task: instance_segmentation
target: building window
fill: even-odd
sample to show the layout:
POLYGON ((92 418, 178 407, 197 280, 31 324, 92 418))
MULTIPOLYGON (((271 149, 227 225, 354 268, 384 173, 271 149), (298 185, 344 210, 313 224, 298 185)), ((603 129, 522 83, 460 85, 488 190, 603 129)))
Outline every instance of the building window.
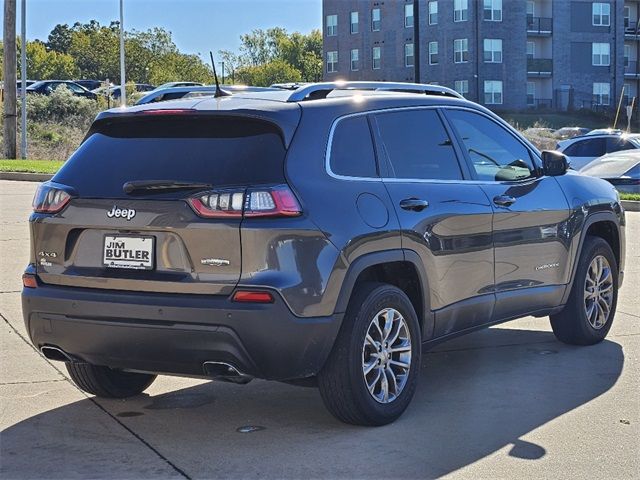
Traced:
POLYGON ((405 4, 404 9, 404 22, 405 28, 409 28, 414 26, 414 18, 413 5, 414 4, 410 3, 409 4, 405 4))
POLYGON ((596 105, 609 105, 610 99, 610 83, 593 83, 593 103, 596 105))
POLYGON ((454 39, 454 63, 466 63, 468 60, 468 39, 454 39))
POLYGON ((454 0, 454 22, 468 21, 468 0, 454 0))
POLYGON ((468 80, 458 80, 454 82, 454 90, 458 93, 463 96, 467 95, 469 91, 469 85, 468 80))
POLYGON ((528 41, 527 44, 526 49, 527 47, 526 54, 528 59, 533 59, 535 56, 535 42, 528 41))
POLYGON ((379 8, 376 8, 372 10, 372 31, 380 31, 381 27, 381 12, 379 8))
POLYGON ((484 103, 488 105, 497 105, 503 103, 502 92, 502 81, 484 81, 484 103))
POLYGON ((327 15, 326 20, 327 36, 337 36, 338 17, 337 15, 327 15))
POLYGON ((531 82, 527 82, 526 100, 528 106, 534 106, 535 104, 535 83, 531 82))
POLYGON ((610 4, 608 3, 594 2, 592 5, 592 24, 595 26, 610 26, 610 4))
POLYGON ((329 51, 331 52, 327 52, 327 73, 332 73, 337 72, 338 64, 338 52, 336 51, 329 51))
POLYGON ((624 6, 623 14, 624 22, 624 27, 625 29, 630 28, 631 24, 630 18, 631 16, 631 11, 630 6, 624 6))
POLYGON ((630 63, 631 49, 631 45, 625 43, 624 48, 624 68, 628 68, 630 63))
POLYGON ((502 0, 484 0, 484 21, 502 21, 502 0))
POLYGON ((350 33, 353 34, 357 34, 359 31, 359 15, 357 11, 355 12, 351 12, 350 15, 350 33))
POLYGON ((355 71, 359 70, 359 50, 357 49, 352 49, 351 52, 351 71, 355 71))
POLYGON ((405 59, 405 66, 408 67, 413 67, 414 65, 414 44, 412 43, 408 43, 404 45, 405 59))
POLYGON ((382 68, 381 67, 381 48, 379 47, 373 47, 372 52, 372 67, 374 70, 382 68))
POLYGON ((610 66, 610 43, 592 43, 592 66, 610 66))
POLYGON ((428 4, 428 19, 429 25, 436 25, 438 22, 438 2, 436 1, 430 1, 428 4))
POLYGON ((532 20, 535 15, 535 3, 532 1, 527 1, 526 4, 526 13, 528 20, 532 20))
POLYGON ((502 39, 484 39, 484 63, 502 63, 502 39))
POLYGON ((429 63, 430 65, 434 65, 439 63, 438 46, 438 42, 433 41, 435 42, 429 42, 429 63))

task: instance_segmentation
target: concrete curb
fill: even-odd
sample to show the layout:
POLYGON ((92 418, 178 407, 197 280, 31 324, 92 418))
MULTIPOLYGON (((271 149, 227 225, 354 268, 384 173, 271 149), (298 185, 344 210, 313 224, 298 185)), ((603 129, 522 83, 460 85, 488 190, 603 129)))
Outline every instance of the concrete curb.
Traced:
POLYGON ((627 211, 639 212, 640 210, 640 201, 622 200, 621 199, 622 207, 627 211))
POLYGON ((50 180, 54 176, 51 174, 29 173, 23 172, 0 172, 0 180, 26 181, 37 182, 42 182, 50 180))

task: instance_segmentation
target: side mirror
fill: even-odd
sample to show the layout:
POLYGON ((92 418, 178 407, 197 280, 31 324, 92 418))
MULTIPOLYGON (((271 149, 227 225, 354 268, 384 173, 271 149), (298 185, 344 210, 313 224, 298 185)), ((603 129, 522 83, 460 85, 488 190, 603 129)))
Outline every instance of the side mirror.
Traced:
POLYGON ((569 167, 569 163, 567 157, 562 153, 555 151, 542 151, 542 157, 543 169, 544 175, 551 176, 560 176, 565 174, 569 167))

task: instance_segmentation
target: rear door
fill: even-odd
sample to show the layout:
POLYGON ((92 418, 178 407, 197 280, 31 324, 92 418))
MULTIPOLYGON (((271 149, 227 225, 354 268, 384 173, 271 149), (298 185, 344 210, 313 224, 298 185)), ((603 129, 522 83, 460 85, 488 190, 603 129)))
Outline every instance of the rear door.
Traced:
POLYGON ((279 130, 271 123, 242 117, 138 114, 131 117, 101 120, 95 124, 87 139, 52 180, 72 193, 73 198, 65 209, 54 215, 34 214, 31 224, 39 278, 45 283, 83 287, 136 291, 177 292, 203 294, 229 294, 237 282, 241 272, 240 227, 241 217, 232 215, 224 218, 201 218, 187 202, 187 198, 205 190, 216 190, 218 205, 232 206, 236 199, 231 192, 241 192, 246 186, 284 183, 283 165, 285 150, 279 130), (159 189, 125 192, 124 183, 144 181, 199 182, 203 187, 172 190, 159 189))
POLYGON ((535 167, 533 153, 524 143, 504 127, 484 114, 462 109, 446 109, 446 116, 464 149, 473 177, 491 202, 493 209, 493 241, 495 248, 495 266, 496 318, 501 319, 557 305, 568 281, 570 266, 568 228, 569 206, 555 177, 539 176, 539 170, 535 167))
MULTIPOLYGON (((493 250, 491 239, 492 209, 482 189, 463 180, 468 174, 459 161, 452 139, 442 123, 440 115, 435 108, 407 109, 374 114, 379 157, 386 161, 386 173, 384 183, 389 193, 401 226, 403 249, 417 253, 422 262, 429 281, 429 291, 425 292, 430 300, 430 308, 436 311, 434 338, 490 321, 494 304, 493 283, 494 279, 493 250)), ((432 332, 425 332, 425 340, 431 336, 432 332)))

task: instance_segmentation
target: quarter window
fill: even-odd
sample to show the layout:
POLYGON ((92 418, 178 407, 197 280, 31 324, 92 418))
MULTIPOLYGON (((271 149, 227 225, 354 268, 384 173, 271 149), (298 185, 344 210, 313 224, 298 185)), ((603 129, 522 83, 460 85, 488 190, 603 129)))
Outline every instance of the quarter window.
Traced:
POLYGON ((430 1, 428 4, 428 19, 429 25, 436 25, 438 22, 438 2, 436 1, 430 1))
POLYGON ((468 39, 454 39, 454 63, 466 63, 468 60, 468 39))
POLYGON ((459 22, 468 20, 468 0, 454 0, 454 22, 459 22))
POLYGON ((482 115, 462 110, 448 110, 447 115, 462 142, 479 180, 500 181, 511 181, 524 179, 532 177, 535 172, 529 151, 519 140, 496 122, 482 115))
POLYGON ((405 28, 409 28, 414 26, 414 18, 413 5, 414 4, 410 3, 409 4, 405 4, 404 9, 404 22, 405 28))
POLYGON ((592 66, 610 66, 610 43, 592 43, 592 66))
POLYGON ((434 65, 439 63, 438 46, 438 42, 429 42, 429 64, 434 65))
POLYGON ((502 39, 484 39, 484 63, 502 63, 502 39))
POLYGON ((484 0, 484 21, 502 21, 502 0, 484 0))
POLYGON ((331 52, 327 52, 327 73, 332 73, 337 72, 338 66, 338 52, 336 51, 329 51, 331 52))
POLYGON ((381 12, 379 8, 374 8, 376 9, 372 9, 372 31, 380 31, 381 27, 381 12))
POLYGON ((438 114, 435 110, 413 110, 376 114, 376 121, 385 154, 389 162, 390 176, 405 179, 422 179, 455 180, 462 178, 460 167, 451 140, 442 124, 438 114))
POLYGON ((488 105, 495 105, 503 103, 502 88, 502 81, 492 81, 484 81, 484 103, 488 105))
POLYGON ((336 15, 327 15, 326 20, 327 37, 328 36, 337 36, 338 16, 336 15))
POLYGON ((366 116, 358 116, 345 118, 337 123, 332 139, 330 157, 330 167, 332 172, 338 175, 357 177, 377 177, 377 173, 375 156, 368 122, 366 116))
POLYGON ((610 26, 610 4, 608 3, 594 2, 592 5, 592 24, 595 26, 610 26))

